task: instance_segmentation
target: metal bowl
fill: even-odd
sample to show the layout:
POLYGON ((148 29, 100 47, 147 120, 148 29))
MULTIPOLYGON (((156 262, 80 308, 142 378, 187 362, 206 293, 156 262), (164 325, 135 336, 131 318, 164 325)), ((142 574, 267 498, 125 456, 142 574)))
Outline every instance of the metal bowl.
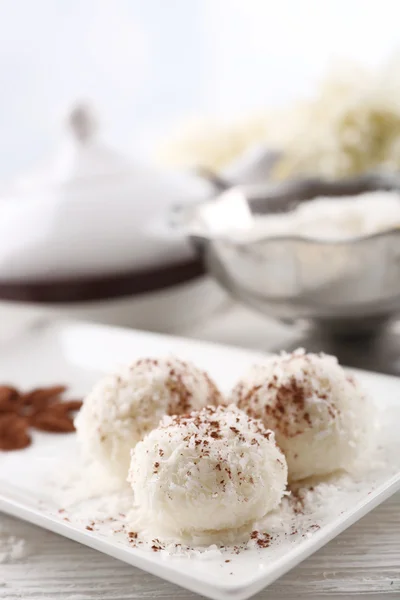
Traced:
MULTIPOLYGON (((367 236, 336 242, 315 240, 300 236, 283 236, 239 243, 216 229, 210 221, 210 203, 202 203, 185 216, 185 224, 190 238, 205 262, 207 269, 233 297, 265 314, 281 320, 293 322, 302 319, 307 319, 333 333, 339 335, 373 331, 400 312, 400 229, 394 229, 367 236)), ((288 183, 264 186, 235 188, 235 194, 245 199, 253 214, 288 212, 299 203, 322 195, 340 197, 378 190, 400 190, 400 176, 371 174, 362 177, 333 182, 316 179, 305 179, 288 183)), ((226 201, 223 208, 219 209, 218 220, 230 219, 230 204, 226 201)))

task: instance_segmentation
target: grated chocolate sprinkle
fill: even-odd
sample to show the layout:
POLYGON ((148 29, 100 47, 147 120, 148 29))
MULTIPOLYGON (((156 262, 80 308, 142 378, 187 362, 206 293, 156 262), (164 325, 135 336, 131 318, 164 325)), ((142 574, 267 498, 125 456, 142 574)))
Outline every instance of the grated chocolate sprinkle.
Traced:
POLYGON ((310 408, 315 402, 324 406, 330 418, 334 421, 338 416, 338 410, 332 397, 332 385, 328 376, 319 376, 315 364, 315 360, 327 360, 334 361, 333 357, 309 355, 302 350, 298 350, 291 354, 284 354, 278 357, 264 367, 262 365, 254 367, 249 376, 249 382, 246 386, 245 380, 239 382, 233 391, 233 399, 239 408, 245 411, 251 417, 261 419, 265 426, 277 431, 286 438, 294 437, 303 433, 305 428, 310 428, 314 426, 313 419, 318 418, 310 408), (286 366, 295 360, 299 361, 294 374, 289 373, 286 366), (258 383, 262 377, 266 378, 263 383, 258 383), (254 378, 254 385, 250 384, 254 378))

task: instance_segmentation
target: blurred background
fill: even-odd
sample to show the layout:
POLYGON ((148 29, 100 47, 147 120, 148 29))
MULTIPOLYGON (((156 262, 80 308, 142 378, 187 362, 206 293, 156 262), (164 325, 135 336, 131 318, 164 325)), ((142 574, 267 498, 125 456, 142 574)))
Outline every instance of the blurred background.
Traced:
POLYGON ((0 100, 0 173, 2 177, 11 176, 52 150, 58 140, 60 120, 70 105, 78 99, 94 100, 111 143, 125 152, 150 154, 182 121, 206 116, 224 120, 239 117, 312 94, 321 78, 338 62, 354 62, 364 66, 377 66, 396 52, 400 43, 397 19, 399 8, 397 0, 329 0, 322 2, 315 0, 283 0, 276 2, 257 0, 173 0, 166 2, 159 0, 93 0, 58 2, 51 0, 1 0, 0 5, 0 66, 2 92, 0 100))
POLYGON ((306 323, 329 337, 310 344, 328 350, 333 338, 374 338, 373 355, 377 352, 376 339, 396 321, 400 306, 400 195, 400 37, 398 31, 398 0, 282 0, 275 2, 260 0, 67 0, 0 0, 0 319, 3 330, 39 317, 63 315, 253 345, 261 329, 263 339, 278 329, 277 347, 306 323), (298 203, 328 197, 330 204, 314 203, 288 221, 260 221, 257 216, 291 212, 298 203), (223 325, 226 331, 236 328, 234 337, 220 332, 223 325), (254 340, 248 332, 253 322, 254 340))

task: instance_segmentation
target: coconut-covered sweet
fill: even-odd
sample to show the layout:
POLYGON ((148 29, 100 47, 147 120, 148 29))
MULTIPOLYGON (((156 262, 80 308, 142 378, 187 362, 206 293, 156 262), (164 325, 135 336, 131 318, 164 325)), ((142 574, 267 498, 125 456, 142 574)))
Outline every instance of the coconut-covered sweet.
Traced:
POLYGON ((76 419, 77 436, 85 456, 100 463, 113 475, 126 480, 130 462, 130 452, 143 437, 157 426, 164 415, 180 415, 208 405, 216 405, 222 401, 221 395, 215 384, 206 373, 189 362, 172 357, 170 358, 143 358, 123 367, 99 381, 85 399, 81 410, 76 419))
POLYGON ((287 480, 287 467, 285 457, 275 443, 273 432, 266 430, 261 422, 250 418, 242 411, 233 405, 228 407, 208 407, 185 416, 165 417, 157 428, 147 435, 133 450, 129 475, 134 494, 135 507, 143 524, 152 523, 152 528, 159 536, 172 535, 178 538, 184 534, 193 534, 239 528, 260 518, 278 506, 285 491, 287 480))
POLYGON ((277 442, 287 458, 290 480, 298 480, 317 475, 324 475, 340 469, 351 470, 359 458, 370 446, 373 430, 373 421, 370 402, 356 380, 345 372, 335 357, 322 354, 307 354, 302 348, 290 354, 283 353, 255 366, 241 379, 233 390, 231 400, 249 415, 262 420, 265 426, 275 432, 277 442))

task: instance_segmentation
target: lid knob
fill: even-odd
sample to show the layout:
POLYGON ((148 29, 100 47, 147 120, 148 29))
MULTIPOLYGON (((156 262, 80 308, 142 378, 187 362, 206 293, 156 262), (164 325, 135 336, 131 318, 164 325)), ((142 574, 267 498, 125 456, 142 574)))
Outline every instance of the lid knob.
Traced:
POLYGON ((98 128, 97 121, 93 112, 93 111, 89 105, 84 103, 79 103, 74 106, 67 117, 67 125, 75 140, 84 143, 90 141, 94 136, 98 128))

